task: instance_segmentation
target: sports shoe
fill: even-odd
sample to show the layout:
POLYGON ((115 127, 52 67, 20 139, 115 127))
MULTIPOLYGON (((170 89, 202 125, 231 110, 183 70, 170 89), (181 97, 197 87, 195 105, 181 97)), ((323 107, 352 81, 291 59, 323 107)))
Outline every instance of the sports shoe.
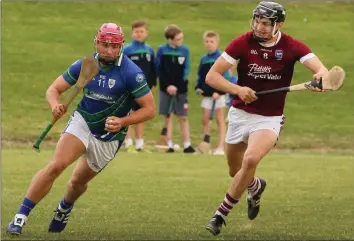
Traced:
POLYGON ((195 150, 192 146, 188 146, 186 149, 185 147, 183 152, 186 153, 195 153, 196 151, 195 150))
POLYGON ((220 233, 223 223, 226 227, 226 223, 225 220, 221 217, 223 216, 218 215, 214 215, 209 221, 206 227, 207 230, 215 236, 219 234, 221 234, 220 233))
POLYGON ((260 208, 260 202, 261 196, 264 191, 266 187, 266 181, 264 180, 265 179, 259 178, 261 187, 260 188, 258 192, 252 198, 249 193, 247 196, 248 210, 248 216, 250 220, 252 220, 256 218, 259 212, 260 208))
POLYGON ((17 236, 21 234, 23 226, 25 225, 27 220, 27 216, 26 216, 22 214, 16 214, 14 218, 9 224, 7 227, 6 232, 9 235, 17 236))
POLYGON ((54 216, 49 226, 49 232, 53 232, 57 233, 63 231, 67 224, 70 213, 72 210, 73 206, 66 210, 62 209, 60 205, 59 203, 59 205, 54 211, 54 216))
POLYGON ((133 145, 131 145, 126 148, 128 153, 137 153, 137 151, 133 145))
POLYGON ((224 155, 225 153, 223 149, 219 148, 217 148, 213 153, 213 155, 224 155))
POLYGON ((167 153, 174 153, 175 151, 171 146, 169 149, 168 147, 167 153))
POLYGON ((151 151, 145 148, 140 148, 136 149, 137 152, 144 153, 149 153, 147 154, 153 153, 151 151))

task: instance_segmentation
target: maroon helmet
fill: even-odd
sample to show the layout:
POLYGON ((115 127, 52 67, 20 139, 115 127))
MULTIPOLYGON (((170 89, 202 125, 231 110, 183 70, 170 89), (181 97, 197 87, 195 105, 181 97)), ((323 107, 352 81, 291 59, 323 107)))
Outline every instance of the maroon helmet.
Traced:
POLYGON ((95 43, 101 42, 110 44, 119 45, 120 49, 119 53, 115 59, 109 59, 99 55, 99 61, 105 64, 114 64, 116 61, 120 56, 122 52, 124 43, 124 36, 123 32, 122 27, 119 26, 113 23, 104 23, 99 29, 94 39, 95 43))

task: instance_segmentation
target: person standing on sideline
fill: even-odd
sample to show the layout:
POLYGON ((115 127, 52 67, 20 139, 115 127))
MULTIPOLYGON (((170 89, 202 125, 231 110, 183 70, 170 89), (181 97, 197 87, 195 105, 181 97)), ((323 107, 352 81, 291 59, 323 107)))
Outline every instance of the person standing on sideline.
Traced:
POLYGON ((184 153, 194 153, 195 151, 191 144, 190 138, 188 117, 188 77, 190 70, 190 59, 189 48, 183 44, 183 32, 178 26, 171 24, 165 30, 164 35, 167 42, 159 47, 157 52, 156 61, 157 74, 159 78, 160 94, 160 98, 159 113, 165 116, 165 127, 162 132, 167 132, 168 144, 169 148, 167 152, 174 152, 172 137, 172 114, 168 112, 171 111, 178 116, 184 147, 184 153))
MULTIPOLYGON (((206 54, 202 56, 198 69, 198 75, 197 84, 195 87, 196 93, 202 95, 203 97, 201 104, 201 106, 203 109, 203 119, 202 117, 203 130, 204 142, 210 143, 209 119, 211 111, 215 111, 215 117, 218 128, 218 145, 212 155, 224 155, 224 142, 226 130, 224 116, 224 110, 226 105, 225 96, 225 92, 219 91, 205 83, 205 78, 208 72, 217 59, 222 53, 218 49, 220 41, 220 37, 218 33, 214 31, 206 31, 203 35, 204 46, 207 52, 206 54), (214 110, 211 109, 214 107, 214 110)), ((223 75, 226 79, 230 80, 230 75, 228 70, 223 75)))
MULTIPOLYGON (((132 32, 132 37, 133 41, 124 47, 123 52, 126 55, 136 64, 141 68, 145 75, 149 88, 151 89, 156 86, 156 79, 155 56, 154 51, 151 46, 147 44, 145 40, 148 36, 148 26, 146 22, 142 20, 136 20, 131 24, 132 32)), ((137 151, 144 151, 144 123, 140 123, 129 127, 128 130, 125 141, 125 148, 127 148, 129 152, 133 153, 137 151), (133 129, 135 129, 136 138, 135 141, 135 147, 134 149, 132 136, 133 134, 133 129)), ((141 107, 137 104, 133 107, 132 111, 135 111, 141 107)))

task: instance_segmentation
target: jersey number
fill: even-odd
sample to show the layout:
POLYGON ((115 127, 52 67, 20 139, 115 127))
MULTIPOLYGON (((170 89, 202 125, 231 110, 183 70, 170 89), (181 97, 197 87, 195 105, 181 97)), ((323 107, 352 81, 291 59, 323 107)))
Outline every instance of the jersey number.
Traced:
POLYGON ((102 84, 103 89, 105 85, 105 80, 103 80, 99 79, 98 81, 99 83, 100 88, 101 86, 101 82, 102 84))

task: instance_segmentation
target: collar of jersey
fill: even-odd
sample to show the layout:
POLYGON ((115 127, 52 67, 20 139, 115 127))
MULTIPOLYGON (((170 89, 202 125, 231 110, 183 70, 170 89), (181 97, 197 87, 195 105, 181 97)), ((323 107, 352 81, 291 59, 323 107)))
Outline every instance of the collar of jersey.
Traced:
POLYGON ((218 49, 212 53, 207 52, 207 56, 212 56, 216 55, 219 51, 219 49, 218 49))
POLYGON ((278 37, 276 41, 277 42, 275 42, 271 44, 258 43, 264 47, 272 47, 276 45, 280 41, 281 37, 281 32, 279 31, 278 37))
POLYGON ((166 44, 166 45, 169 49, 176 50, 180 49, 181 46, 177 46, 174 48, 167 43, 166 44))
POLYGON ((140 42, 136 40, 132 40, 132 44, 135 45, 143 45, 144 43, 145 42, 140 42))

